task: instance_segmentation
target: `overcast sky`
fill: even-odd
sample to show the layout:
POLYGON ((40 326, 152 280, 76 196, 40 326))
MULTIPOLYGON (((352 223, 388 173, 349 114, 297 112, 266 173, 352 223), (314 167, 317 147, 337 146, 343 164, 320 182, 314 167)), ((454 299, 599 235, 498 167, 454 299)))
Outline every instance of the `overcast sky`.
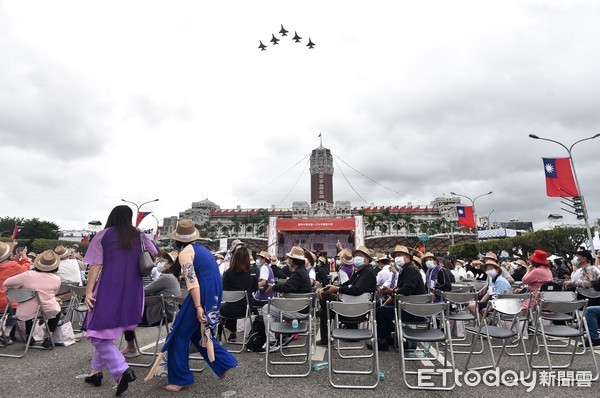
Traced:
MULTIPOLYGON (((304 160, 272 184, 253 192, 304 158, 319 142, 317 136, 322 131, 324 145, 357 170, 404 196, 379 187, 338 161, 334 176, 334 200, 350 200, 354 206, 366 205, 343 178, 339 167, 362 198, 377 205, 428 204, 435 197, 451 191, 473 196, 492 190, 494 194, 476 201, 479 215, 493 211, 492 222, 517 218, 544 227, 549 213, 563 213, 566 223, 576 223, 575 217, 561 211, 559 199, 546 197, 542 156, 563 156, 567 153, 557 145, 528 138, 531 133, 569 143, 600 132, 600 3, 592 1, 305 1, 301 2, 95 1, 12 1, 0 1, 0 148, 1 168, 0 216, 37 217, 55 222, 65 229, 80 229, 96 218, 104 223, 111 209, 123 198, 139 203, 156 198, 161 201, 144 207, 160 218, 176 214, 205 197, 224 207, 268 207, 274 204, 289 208, 294 200, 310 201, 310 178, 304 160), (279 37, 280 23, 291 33, 289 37, 279 37), (283 40, 275 47, 269 42, 272 33, 283 40), (299 45, 290 40, 295 30, 303 39, 299 45), (306 46, 309 36, 317 46, 310 51, 306 46), (259 40, 268 45, 267 51, 258 51, 259 40)), ((598 181, 600 143, 600 139, 576 145, 573 156, 592 218, 600 217, 600 187, 598 181)), ((150 218, 141 225, 151 229, 156 223, 150 218)))

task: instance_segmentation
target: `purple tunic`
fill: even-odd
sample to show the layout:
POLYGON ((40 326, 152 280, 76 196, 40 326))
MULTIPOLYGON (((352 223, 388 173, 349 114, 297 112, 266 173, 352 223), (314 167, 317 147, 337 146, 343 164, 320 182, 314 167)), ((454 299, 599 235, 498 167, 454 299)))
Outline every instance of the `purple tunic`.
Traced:
MULTIPOLYGON (((141 252, 140 234, 136 236, 133 247, 126 250, 119 248, 117 231, 113 226, 99 232, 91 242, 83 262, 94 266, 99 265, 103 266, 99 279, 94 288, 95 305, 93 310, 89 311, 86 321, 86 325, 88 338, 113 339, 120 337, 124 330, 134 330, 141 320, 144 302, 144 290, 138 263, 141 252)), ((146 249, 152 254, 156 254, 157 250, 144 233, 146 249)))

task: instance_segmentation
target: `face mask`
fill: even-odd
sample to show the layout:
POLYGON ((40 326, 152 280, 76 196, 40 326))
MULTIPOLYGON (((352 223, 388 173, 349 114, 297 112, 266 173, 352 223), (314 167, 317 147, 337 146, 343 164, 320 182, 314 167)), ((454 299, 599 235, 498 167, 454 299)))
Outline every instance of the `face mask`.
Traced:
POLYGON ((355 257, 354 260, 354 267, 356 268, 360 268, 365 265, 365 262, 363 258, 361 257, 355 257))
POLYGON ((373 267, 376 267, 377 265, 378 264, 374 261, 373 261, 369 264, 373 267))
POLYGON ((395 257, 394 261, 396 265, 397 265, 401 266, 405 264, 405 261, 403 256, 398 256, 400 257, 395 257))
POLYGON ((578 266, 580 262, 579 259, 580 258, 574 257, 571 261, 572 265, 577 266, 578 266))
POLYGON ((428 269, 431 269, 435 267, 436 265, 434 261, 430 260, 428 260, 427 262, 426 260, 426 265, 428 269))
POLYGON ((403 267, 403 266, 398 264, 394 264, 394 267, 399 271, 397 272, 401 272, 403 267))
POLYGON ((261 265, 260 261, 259 260, 255 260, 255 265, 260 267, 261 265))
POLYGON ((336 260, 335 263, 338 267, 339 266, 341 265, 341 260, 336 260))
POLYGON ((494 269, 486 271, 486 273, 489 277, 493 279, 494 278, 497 276, 497 271, 494 269))
POLYGON ((157 271, 161 273, 164 271, 164 267, 165 263, 163 262, 159 262, 157 265, 157 271))

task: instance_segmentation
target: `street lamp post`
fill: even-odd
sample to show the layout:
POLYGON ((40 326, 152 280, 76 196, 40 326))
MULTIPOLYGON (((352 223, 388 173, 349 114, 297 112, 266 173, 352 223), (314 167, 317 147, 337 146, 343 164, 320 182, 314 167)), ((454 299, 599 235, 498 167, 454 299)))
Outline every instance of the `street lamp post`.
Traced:
POLYGON ((572 150, 575 145, 581 142, 594 139, 600 137, 600 133, 598 133, 593 136, 578 140, 568 147, 560 142, 551 139, 540 137, 534 134, 529 134, 529 138, 552 142, 557 144, 561 146, 566 150, 568 154, 576 185, 579 194, 582 199, 582 207, 584 219, 589 241, 589 246, 591 251, 594 256, 595 252, 593 242, 593 237, 589 223, 587 207, 585 203, 576 171, 572 154, 572 150))
POLYGON ((155 219, 156 223, 156 236, 158 240, 159 228, 159 219, 153 214, 150 215, 155 219))
POLYGON ((121 201, 132 204, 135 206, 136 206, 137 211, 136 212, 136 217, 135 219, 137 223, 137 220, 141 207, 149 203, 159 201, 159 199, 156 199, 145 202, 139 205, 138 205, 134 202, 123 199, 121 199, 121 201))
POLYGON ((493 210, 488 214, 487 219, 488 225, 488 229, 491 229, 491 217, 492 213, 496 210, 495 209, 491 209, 493 210))
POLYGON ((476 228, 475 227, 476 233, 476 239, 477 243, 479 241, 477 223, 477 218, 475 210, 475 201, 479 198, 485 196, 490 195, 494 192, 491 191, 490 192, 482 194, 479 195, 474 198, 470 198, 469 196, 464 195, 453 192, 451 192, 451 194, 457 196, 465 198, 471 201, 473 211, 473 215, 475 220, 476 228))

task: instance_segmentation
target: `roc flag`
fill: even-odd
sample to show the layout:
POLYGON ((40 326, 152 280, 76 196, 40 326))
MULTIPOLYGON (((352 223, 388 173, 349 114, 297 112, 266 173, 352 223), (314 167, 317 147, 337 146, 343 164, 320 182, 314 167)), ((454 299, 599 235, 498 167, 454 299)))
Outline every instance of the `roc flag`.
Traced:
POLYGON ((580 196, 575 181, 569 158, 543 158, 546 181, 547 196, 552 197, 571 197, 580 196))
POLYGON ((152 212, 138 212, 137 219, 135 227, 137 228, 141 222, 145 217, 151 213, 152 212))
POLYGON ((11 237, 13 239, 15 239, 20 231, 25 227, 16 225, 14 228, 13 233, 11 237))
POLYGON ((476 228, 476 226, 473 211, 473 206, 457 206, 458 221, 461 226, 472 228, 476 228))

